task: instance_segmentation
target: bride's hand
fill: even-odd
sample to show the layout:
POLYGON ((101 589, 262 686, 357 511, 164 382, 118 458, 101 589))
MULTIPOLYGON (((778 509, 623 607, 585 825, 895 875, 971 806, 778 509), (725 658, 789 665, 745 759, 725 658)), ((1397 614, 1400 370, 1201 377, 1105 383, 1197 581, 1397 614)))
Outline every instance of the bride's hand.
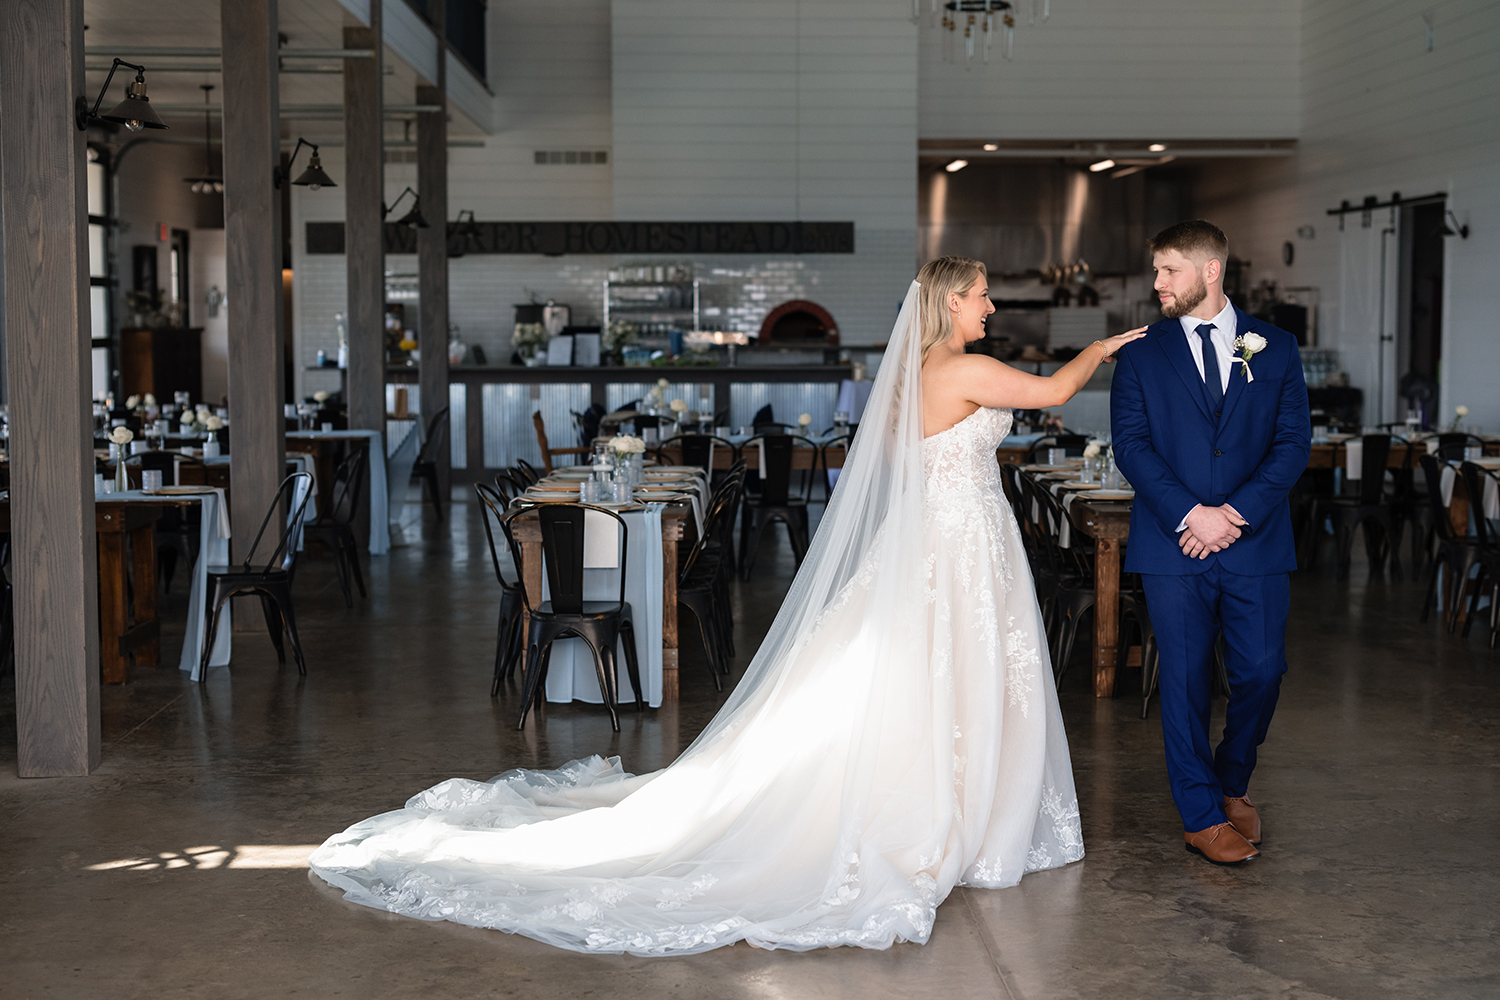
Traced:
POLYGON ((1148 327, 1142 327, 1098 342, 1104 349, 1103 363, 1113 363, 1115 354, 1125 345, 1144 336, 1148 327))

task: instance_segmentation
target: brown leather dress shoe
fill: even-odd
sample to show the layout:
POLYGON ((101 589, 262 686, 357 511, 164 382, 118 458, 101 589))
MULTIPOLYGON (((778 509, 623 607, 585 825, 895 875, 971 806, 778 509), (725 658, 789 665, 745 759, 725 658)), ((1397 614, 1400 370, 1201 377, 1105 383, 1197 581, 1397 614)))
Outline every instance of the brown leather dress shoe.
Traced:
POLYGON ((1185 846, 1188 851, 1200 855, 1212 863, 1219 865, 1236 865, 1257 857, 1259 853, 1230 823, 1225 822, 1200 831, 1184 833, 1185 846))
POLYGON ((1262 830, 1261 821, 1257 811, 1248 796, 1224 797, 1224 808, 1229 823, 1251 844, 1258 846, 1262 840, 1262 830))

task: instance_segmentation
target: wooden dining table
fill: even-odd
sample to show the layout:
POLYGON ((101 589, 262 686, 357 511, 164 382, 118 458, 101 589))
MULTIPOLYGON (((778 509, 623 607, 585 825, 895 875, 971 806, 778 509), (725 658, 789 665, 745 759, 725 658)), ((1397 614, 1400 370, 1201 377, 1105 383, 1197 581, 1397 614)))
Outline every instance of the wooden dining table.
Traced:
MULTIPOLYGON (((101 675, 104 684, 126 684, 129 666, 158 666, 161 658, 160 621, 158 616, 155 526, 166 508, 192 506, 198 501, 184 497, 163 496, 146 500, 112 501, 100 496, 95 502, 98 568, 101 675)), ((0 534, 11 533, 10 502, 0 500, 0 534)))
MULTIPOLYGON (((1079 499, 1070 506, 1072 526, 1095 541, 1095 595, 1093 662, 1093 687, 1096 697, 1112 697, 1114 693, 1119 636, 1119 597, 1124 548, 1128 540, 1132 504, 1128 502, 1092 502, 1079 499)), ((1308 463, 1308 469, 1344 468, 1347 459, 1347 449, 1342 441, 1313 444, 1308 463)), ((1468 531, 1469 501, 1460 476, 1455 483, 1449 514, 1456 532, 1463 535, 1468 531)), ((1393 444, 1386 464, 1393 469, 1417 468, 1420 455, 1426 454, 1425 445, 1418 442, 1409 445, 1393 444)), ((1486 455, 1500 454, 1500 441, 1487 441, 1484 450, 1486 455)))

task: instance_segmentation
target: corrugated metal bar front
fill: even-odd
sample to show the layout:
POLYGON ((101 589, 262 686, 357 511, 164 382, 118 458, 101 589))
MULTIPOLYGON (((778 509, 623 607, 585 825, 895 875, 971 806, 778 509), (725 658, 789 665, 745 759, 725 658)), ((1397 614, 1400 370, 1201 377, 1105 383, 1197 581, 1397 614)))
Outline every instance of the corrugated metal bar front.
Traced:
MULTIPOLYGON (((560 447, 578 444, 578 430, 573 414, 583 412, 591 403, 591 387, 587 384, 487 384, 483 385, 481 397, 484 451, 484 468, 501 468, 513 464, 518 457, 539 465, 542 461, 533 423, 533 413, 541 412, 550 445, 560 447)), ((558 464, 572 464, 576 456, 559 456, 558 464)))
POLYGON ((796 424, 800 415, 804 413, 810 414, 812 434, 831 427, 840 387, 838 383, 739 383, 730 386, 730 426, 736 429, 750 426, 757 411, 768 404, 772 407, 774 422, 796 424))

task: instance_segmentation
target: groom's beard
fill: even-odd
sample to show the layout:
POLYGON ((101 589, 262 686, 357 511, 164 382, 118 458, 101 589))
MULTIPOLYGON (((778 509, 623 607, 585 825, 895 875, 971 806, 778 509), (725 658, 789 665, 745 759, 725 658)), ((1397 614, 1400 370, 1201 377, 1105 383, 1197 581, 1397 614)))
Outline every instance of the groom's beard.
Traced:
POLYGON ((1196 308, 1206 299, 1207 290, 1205 281, 1200 277, 1197 285, 1182 295, 1174 297, 1171 305, 1162 304, 1162 314, 1169 319, 1177 319, 1192 312, 1196 308))

